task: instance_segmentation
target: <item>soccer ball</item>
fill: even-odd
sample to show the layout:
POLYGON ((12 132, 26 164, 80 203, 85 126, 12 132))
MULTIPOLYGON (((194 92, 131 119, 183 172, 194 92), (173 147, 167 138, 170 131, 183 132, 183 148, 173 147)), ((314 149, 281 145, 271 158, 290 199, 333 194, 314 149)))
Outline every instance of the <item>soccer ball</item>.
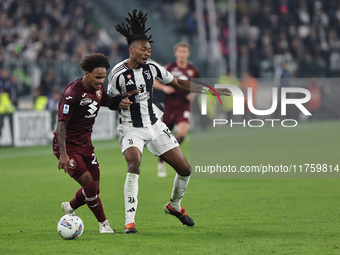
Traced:
POLYGON ((65 239, 76 239, 82 235, 84 229, 84 225, 83 222, 80 217, 77 216, 72 214, 65 214, 59 221, 57 227, 58 232, 61 237, 65 239))

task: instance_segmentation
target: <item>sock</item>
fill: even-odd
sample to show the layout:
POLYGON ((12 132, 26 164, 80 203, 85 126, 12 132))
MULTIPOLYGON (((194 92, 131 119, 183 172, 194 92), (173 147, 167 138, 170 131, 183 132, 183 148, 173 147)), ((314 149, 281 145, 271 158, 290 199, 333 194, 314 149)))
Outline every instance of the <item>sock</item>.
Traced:
POLYGON ((138 189, 138 183, 139 175, 134 173, 127 173, 126 179, 124 187, 125 213, 125 225, 136 222, 135 221, 135 216, 137 208, 138 200, 137 201, 138 189))
POLYGON ((85 204, 86 204, 85 196, 84 193, 83 188, 80 188, 76 193, 75 197, 70 201, 70 206, 71 206, 73 210, 75 210, 81 206, 85 204))
POLYGON ((170 201, 170 205, 174 210, 179 211, 180 211, 181 207, 180 204, 183 197, 188 183, 190 178, 190 176, 181 176, 177 174, 176 175, 174 179, 174 180, 172 193, 170 201))
MULTIPOLYGON (((70 205, 72 207, 67 209, 71 210, 75 210, 81 206, 85 204, 86 204, 85 196, 83 188, 80 188, 76 193, 75 197, 70 201, 70 205)), ((99 195, 99 187, 97 190, 97 195, 99 195)))
POLYGON ((84 193, 86 202, 89 208, 93 213, 99 222, 104 222, 106 219, 101 201, 97 194, 97 188, 95 183, 93 182, 83 187, 83 189, 84 193))

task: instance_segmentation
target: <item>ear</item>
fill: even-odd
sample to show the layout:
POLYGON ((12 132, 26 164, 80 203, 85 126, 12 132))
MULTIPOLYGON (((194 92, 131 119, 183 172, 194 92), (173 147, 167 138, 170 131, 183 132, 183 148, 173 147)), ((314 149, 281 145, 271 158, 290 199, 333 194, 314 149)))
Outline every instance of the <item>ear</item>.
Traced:
POLYGON ((134 52, 134 49, 132 45, 129 47, 129 51, 130 55, 134 52))

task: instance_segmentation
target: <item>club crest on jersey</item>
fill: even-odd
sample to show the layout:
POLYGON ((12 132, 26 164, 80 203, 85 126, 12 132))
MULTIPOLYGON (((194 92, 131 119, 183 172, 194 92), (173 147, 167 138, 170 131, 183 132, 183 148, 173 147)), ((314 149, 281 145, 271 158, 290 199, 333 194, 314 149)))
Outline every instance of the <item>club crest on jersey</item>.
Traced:
POLYGON ((97 98, 100 99, 101 99, 102 95, 102 94, 101 90, 97 90, 96 93, 97 98))
POLYGON ((146 70, 145 69, 144 74, 149 81, 151 78, 150 70, 146 70))
POLYGON ((64 103, 63 110, 63 114, 68 114, 69 112, 69 105, 65 104, 64 103))
POLYGON ((74 159, 72 157, 69 162, 69 168, 71 169, 75 169, 76 167, 76 163, 74 159))

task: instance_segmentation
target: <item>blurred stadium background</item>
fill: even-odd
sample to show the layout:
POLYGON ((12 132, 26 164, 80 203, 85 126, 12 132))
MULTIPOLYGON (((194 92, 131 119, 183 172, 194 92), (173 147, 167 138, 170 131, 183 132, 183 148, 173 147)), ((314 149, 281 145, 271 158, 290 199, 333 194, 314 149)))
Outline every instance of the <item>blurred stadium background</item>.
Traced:
MULTIPOLYGON (((122 21, 129 11, 139 8, 150 14, 147 25, 152 27, 151 33, 154 39, 152 58, 163 65, 174 60, 172 48, 177 41, 187 41, 192 45, 191 61, 198 67, 201 77, 221 79, 233 76, 243 87, 241 78, 247 75, 267 81, 259 83, 257 101, 263 105, 270 99, 267 92, 271 86, 282 86, 281 78, 306 78, 298 86, 311 86, 313 102, 310 109, 315 112, 318 119, 339 119, 339 104, 337 99, 340 94, 337 77, 340 77, 340 3, 336 0, 283 0, 275 1, 263 0, 166 0, 162 1, 150 0, 114 0, 73 0, 1 0, 0 8, 0 147, 14 145, 21 146, 47 143, 49 135, 54 128, 55 120, 51 123, 50 118, 55 119, 56 106, 60 93, 69 82, 84 74, 79 66, 80 59, 89 53, 98 52, 108 55, 111 66, 128 57, 128 51, 125 39, 115 31, 114 25, 122 21), (22 125, 36 131, 24 134, 22 125), (38 120, 46 126, 42 129, 33 123, 38 120), (16 139, 23 140, 16 143, 16 139)), ((102 139, 116 135, 112 132, 102 139)), ((162 94, 158 92, 158 96, 162 101, 162 94)))

